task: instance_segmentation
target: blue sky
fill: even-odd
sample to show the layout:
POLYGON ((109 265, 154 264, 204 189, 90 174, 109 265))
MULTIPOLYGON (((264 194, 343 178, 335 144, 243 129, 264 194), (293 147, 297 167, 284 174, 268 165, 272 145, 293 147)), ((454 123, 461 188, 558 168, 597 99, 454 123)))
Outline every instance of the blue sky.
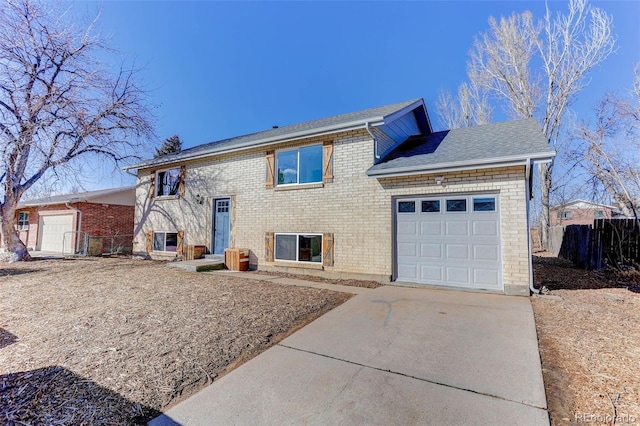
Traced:
MULTIPOLYGON (((75 11, 91 15, 101 7, 100 29, 111 36, 111 45, 120 52, 120 58, 144 67, 141 76, 150 93, 150 101, 156 105, 158 140, 178 133, 186 147, 270 128, 416 98, 424 98, 433 122, 438 126, 434 104, 441 89, 454 91, 465 78, 465 63, 475 35, 487 29, 487 19, 529 10, 537 17, 543 17, 545 5, 543 1, 318 2, 248 2, 106 1, 74 3, 75 11)), ((618 40, 618 51, 591 73, 591 84, 574 105, 574 111, 580 117, 587 115, 600 97, 608 90, 624 91, 631 87, 633 64, 640 61, 640 1, 591 1, 613 16, 614 30, 618 40)), ((87 183, 87 189, 133 183, 133 179, 116 175, 87 183)), ((567 1, 549 1, 551 10, 565 11, 567 1)), ((502 114, 495 114, 495 121, 506 119, 502 114)))

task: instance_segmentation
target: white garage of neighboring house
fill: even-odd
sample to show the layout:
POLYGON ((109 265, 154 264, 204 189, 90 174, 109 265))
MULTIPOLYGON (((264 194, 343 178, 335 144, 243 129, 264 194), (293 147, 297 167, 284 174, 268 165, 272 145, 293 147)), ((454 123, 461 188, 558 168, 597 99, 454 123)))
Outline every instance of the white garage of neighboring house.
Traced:
POLYGON ((67 194, 22 201, 16 211, 16 221, 19 237, 29 250, 71 254, 86 252, 87 238, 91 236, 104 239, 110 236, 118 235, 118 243, 130 249, 132 244, 135 197, 135 187, 121 187, 71 194, 67 194))
POLYGON ((75 229, 74 224, 74 213, 69 214, 49 215, 41 215, 39 221, 39 239, 37 247, 42 251, 48 251, 70 253, 72 246, 72 241, 74 237, 73 233, 75 229))

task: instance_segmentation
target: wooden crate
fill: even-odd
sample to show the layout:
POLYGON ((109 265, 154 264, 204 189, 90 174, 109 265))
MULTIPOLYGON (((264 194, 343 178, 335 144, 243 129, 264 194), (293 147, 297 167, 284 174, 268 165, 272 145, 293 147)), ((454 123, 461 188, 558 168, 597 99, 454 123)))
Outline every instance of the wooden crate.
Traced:
POLYGON ((229 270, 238 271, 244 271, 248 270, 249 250, 247 249, 229 248, 231 249, 225 249, 225 265, 229 270))
POLYGON ((189 245, 186 247, 185 254, 185 260, 190 260, 199 259, 203 257, 203 256, 206 252, 206 246, 202 245, 189 245))

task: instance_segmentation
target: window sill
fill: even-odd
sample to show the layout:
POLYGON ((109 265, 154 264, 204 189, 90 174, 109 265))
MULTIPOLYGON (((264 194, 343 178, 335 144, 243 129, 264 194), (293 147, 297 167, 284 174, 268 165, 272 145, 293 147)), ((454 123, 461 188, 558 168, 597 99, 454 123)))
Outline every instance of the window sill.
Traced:
POLYGON ((275 187, 275 191, 301 190, 304 189, 322 188, 324 187, 324 183, 320 182, 319 183, 299 184, 279 185, 275 187))
POLYGON ((298 268, 303 269, 307 269, 324 270, 322 263, 309 263, 297 262, 277 261, 268 263, 270 266, 279 267, 298 268))
POLYGON ((181 197, 178 195, 171 195, 167 196, 155 196, 154 199, 157 200, 173 200, 178 199, 181 197))

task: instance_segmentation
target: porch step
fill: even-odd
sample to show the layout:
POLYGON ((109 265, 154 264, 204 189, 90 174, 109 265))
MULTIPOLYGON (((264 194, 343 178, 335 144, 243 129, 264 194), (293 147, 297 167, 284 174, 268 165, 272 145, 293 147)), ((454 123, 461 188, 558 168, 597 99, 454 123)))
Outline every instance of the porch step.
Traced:
POLYGON ((220 261, 224 262, 224 254, 205 254, 204 257, 204 259, 211 260, 220 261))
POLYGON ((177 268, 195 272, 207 271, 212 270, 220 270, 224 269, 224 259, 220 260, 214 259, 208 259, 199 259, 187 261, 174 262, 170 262, 166 264, 167 267, 172 268, 177 268))

